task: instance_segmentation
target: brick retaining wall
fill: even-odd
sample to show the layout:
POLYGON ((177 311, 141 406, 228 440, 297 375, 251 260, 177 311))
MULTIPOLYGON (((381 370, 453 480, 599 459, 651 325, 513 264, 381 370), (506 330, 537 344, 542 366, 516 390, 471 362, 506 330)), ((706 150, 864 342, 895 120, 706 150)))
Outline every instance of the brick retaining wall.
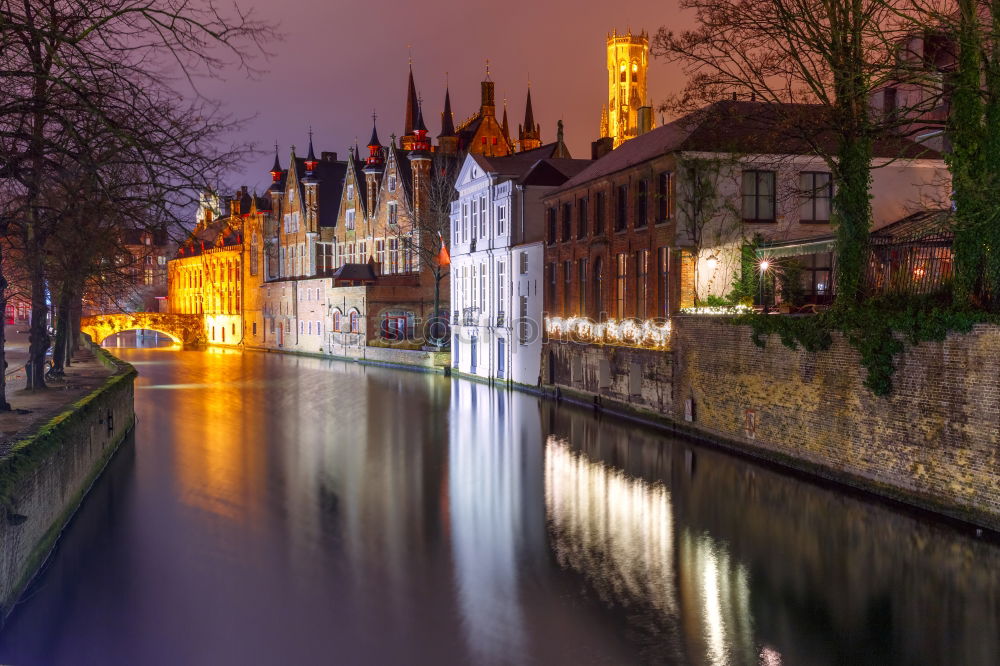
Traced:
POLYGON ((687 316, 674 319, 674 415, 683 417, 685 400, 694 402, 694 425, 701 431, 721 436, 780 461, 950 515, 1000 529, 1000 327, 980 325, 967 335, 953 334, 941 343, 928 342, 912 347, 896 359, 893 394, 877 397, 862 384, 866 372, 856 351, 838 334, 829 350, 816 353, 788 349, 773 335, 763 350, 752 344, 749 327, 736 327, 715 318, 687 316))
POLYGON ((12 452, 0 460, 0 625, 10 611, 23 589, 45 561, 63 528, 81 502, 85 494, 134 424, 133 400, 135 369, 94 346, 93 350, 101 362, 114 368, 115 372, 97 389, 72 405, 23 441, 16 443, 12 452))
POLYGON ((773 335, 763 350, 752 344, 750 327, 736 327, 717 317, 682 316, 673 318, 672 352, 548 341, 543 352, 543 382, 577 398, 602 403, 661 420, 671 426, 763 458, 960 519, 1000 531, 1000 327, 980 325, 967 335, 953 334, 941 343, 922 343, 897 358, 893 394, 878 398, 863 383, 865 372, 857 353, 837 334, 830 349, 817 353, 788 349, 773 335))

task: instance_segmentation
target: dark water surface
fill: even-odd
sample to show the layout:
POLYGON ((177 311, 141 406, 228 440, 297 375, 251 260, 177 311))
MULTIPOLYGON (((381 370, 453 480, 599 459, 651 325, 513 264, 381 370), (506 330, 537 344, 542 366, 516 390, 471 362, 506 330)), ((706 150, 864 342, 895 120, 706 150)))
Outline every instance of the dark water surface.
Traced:
POLYGON ((520 394, 435 376, 312 359, 252 353, 120 349, 138 369, 136 439, 122 448, 70 527, 49 567, 0 634, 0 664, 616 664, 646 662, 677 664, 1000 664, 1000 548, 942 525, 632 426, 520 394))

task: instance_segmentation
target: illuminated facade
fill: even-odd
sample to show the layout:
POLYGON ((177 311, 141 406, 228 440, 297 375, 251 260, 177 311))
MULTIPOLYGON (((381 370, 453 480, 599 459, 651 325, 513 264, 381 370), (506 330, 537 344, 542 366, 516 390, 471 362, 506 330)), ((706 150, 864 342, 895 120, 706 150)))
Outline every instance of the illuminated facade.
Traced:
POLYGON ((652 115, 648 105, 647 76, 649 49, 648 34, 644 31, 634 36, 630 30, 624 34, 619 34, 615 31, 607 36, 608 101, 602 109, 600 137, 612 137, 615 149, 626 141, 651 128, 652 115), (648 119, 640 117, 640 108, 645 108, 648 119), (644 120, 647 124, 645 128, 640 127, 644 120))
POLYGON ((451 229, 452 253, 451 281, 453 338, 452 343, 452 363, 455 370, 479 376, 534 386, 538 383, 541 349, 542 296, 538 288, 542 275, 544 223, 541 196, 591 164, 589 160, 572 160, 559 134, 561 140, 535 150, 499 158, 471 154, 467 156, 456 181, 459 197, 452 205, 451 229))
POLYGON ((176 257, 168 263, 168 302, 171 313, 201 315, 204 320, 204 340, 210 344, 239 345, 245 342, 244 336, 259 331, 259 307, 254 296, 249 304, 244 300, 247 292, 257 292, 256 285, 262 275, 259 250, 263 217, 269 210, 268 201, 249 194, 245 186, 233 197, 223 202, 215 195, 203 195, 194 230, 177 251, 176 257))
MULTIPOLYGON (((789 128, 804 126, 800 117, 823 113, 816 105, 774 105, 723 100, 623 143, 546 198, 545 303, 554 336, 571 332, 574 340, 665 348, 665 327, 653 324, 710 296, 726 297, 743 267, 743 249, 753 239, 775 245, 778 259, 794 257, 802 264, 803 298, 812 303, 827 303, 833 296, 832 174, 814 146, 823 136, 805 137, 789 128), (567 319, 585 318, 605 326, 589 325, 585 331, 567 319)), ((948 175, 940 155, 899 137, 875 143, 871 191, 874 227, 878 229, 916 210, 940 208, 948 199, 948 175)))

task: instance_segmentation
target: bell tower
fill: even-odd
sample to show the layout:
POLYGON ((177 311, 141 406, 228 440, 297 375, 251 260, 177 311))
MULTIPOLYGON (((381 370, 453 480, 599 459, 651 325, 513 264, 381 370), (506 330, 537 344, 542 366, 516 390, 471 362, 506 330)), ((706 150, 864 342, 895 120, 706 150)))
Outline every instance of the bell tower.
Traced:
POLYGON ((615 30, 607 36, 607 64, 609 88, 607 107, 602 111, 601 128, 602 136, 613 137, 614 147, 638 135, 638 109, 646 104, 648 98, 647 83, 647 73, 649 49, 648 34, 644 31, 634 35, 630 29, 624 34, 618 34, 615 30))

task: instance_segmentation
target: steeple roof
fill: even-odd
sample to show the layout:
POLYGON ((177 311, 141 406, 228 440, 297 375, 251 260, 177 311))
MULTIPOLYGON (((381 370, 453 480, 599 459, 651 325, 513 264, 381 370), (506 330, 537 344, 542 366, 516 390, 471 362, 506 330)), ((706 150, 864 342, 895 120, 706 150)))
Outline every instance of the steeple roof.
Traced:
POLYGON ((404 132, 404 136, 408 136, 413 135, 415 119, 419 113, 419 110, 412 69, 412 64, 409 69, 408 84, 405 113, 404 132))
POLYGON ((442 113, 442 128, 439 137, 446 136, 446 137, 455 136, 455 130, 450 100, 450 92, 446 86, 446 93, 444 105, 444 110, 442 113))
POLYGON ((504 103, 502 122, 501 122, 503 134, 509 139, 509 125, 508 120, 506 99, 505 98, 504 103))
POLYGON ((373 118, 373 128, 372 132, 371 137, 367 145, 369 148, 373 147, 381 147, 379 139, 377 135, 377 129, 374 117, 373 118))
POLYGON ((527 93, 524 123, 524 131, 529 132, 535 131, 535 123, 533 115, 530 87, 529 86, 527 93))
POLYGON ((313 145, 312 130, 310 127, 309 132, 309 144, 308 153, 306 158, 306 162, 315 162, 319 161, 315 157, 313 145))
POLYGON ((426 133, 428 131, 425 125, 422 115, 422 105, 418 104, 416 120, 413 127, 413 132, 422 131, 426 133))
POLYGON ((275 157, 273 165, 271 169, 271 173, 277 172, 281 172, 282 168, 280 165, 278 149, 278 145, 276 142, 275 147, 275 157))

